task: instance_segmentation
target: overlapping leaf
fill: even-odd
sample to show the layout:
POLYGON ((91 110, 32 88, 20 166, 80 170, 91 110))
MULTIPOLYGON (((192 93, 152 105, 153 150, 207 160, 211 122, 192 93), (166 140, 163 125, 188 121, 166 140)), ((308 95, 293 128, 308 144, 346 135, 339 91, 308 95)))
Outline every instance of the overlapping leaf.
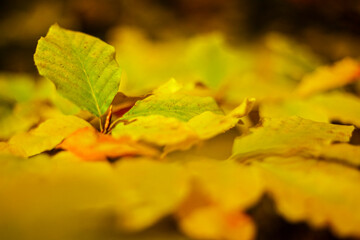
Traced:
POLYGON ((151 225, 163 217, 173 212, 180 204, 187 193, 189 188, 188 181, 188 175, 180 165, 168 163, 157 162, 145 159, 135 160, 130 159, 120 162, 116 165, 115 169, 118 181, 118 196, 119 200, 117 206, 117 211, 119 215, 118 225, 125 230, 132 231, 142 229, 151 225))
POLYGON ((120 76, 121 72, 114 58, 115 51, 113 47, 94 37, 85 34, 64 29, 55 24, 50 29, 46 37, 39 40, 34 58, 40 74, 53 81, 60 93, 83 109, 87 110, 99 117, 105 113, 118 90, 120 81, 120 76))
MULTIPOLYGON (((207 140, 232 128, 238 123, 240 118, 246 116, 251 110, 255 100, 253 99, 246 99, 243 103, 227 115, 219 114, 210 111, 206 111, 193 117, 185 123, 180 119, 170 116, 164 116, 156 114, 157 112, 153 115, 134 117, 132 120, 119 123, 112 131, 112 135, 118 138, 122 136, 128 136, 135 140, 140 140, 161 146, 166 146, 165 152, 168 152, 179 149, 185 149, 202 140, 207 140)), ((187 113, 188 106, 185 105, 180 107, 181 112, 187 113)), ((196 98, 192 100, 196 103, 196 98)), ((192 114, 190 108, 190 114, 192 114)))
POLYGON ((307 221, 312 226, 318 228, 328 226, 340 237, 355 236, 360 237, 360 232, 359 228, 360 222, 360 209, 358 203, 360 200, 360 194, 358 190, 358 186, 360 181, 360 173, 356 170, 336 164, 298 157, 284 158, 275 157, 267 159, 263 162, 256 162, 255 165, 261 169, 267 190, 270 192, 275 201, 279 213, 286 217, 291 222, 307 221))
POLYGON ((161 115, 167 117, 172 117, 180 120, 185 122, 193 117, 198 115, 204 112, 209 111, 213 112, 217 114, 222 114, 222 112, 213 98, 209 97, 205 97, 193 96, 185 94, 178 92, 179 88, 175 82, 174 84, 174 80, 169 80, 171 81, 165 84, 165 85, 154 91, 154 95, 149 96, 143 100, 138 101, 132 109, 123 116, 123 120, 129 120, 141 116, 157 115, 161 115))
POLYGON ((316 71, 304 77, 301 82, 296 91, 301 96, 305 96, 327 90, 340 87, 355 81, 360 77, 360 66, 359 62, 350 58, 345 58, 334 65, 330 67, 328 66, 319 67, 316 71))
POLYGON ((71 134, 78 129, 81 128, 90 126, 90 124, 84 120, 81 119, 74 116, 63 116, 56 118, 47 120, 41 124, 36 128, 28 132, 22 133, 15 135, 9 140, 9 144, 13 145, 19 148, 24 150, 26 156, 29 157, 54 148, 62 141, 71 134))
POLYGON ((132 140, 126 136, 116 139, 111 136, 107 135, 97 132, 94 128, 90 127, 86 127, 77 130, 62 142, 58 147, 73 152, 74 154, 87 161, 97 161, 106 160, 108 156, 110 158, 114 158, 124 156, 133 156, 137 155, 152 156, 157 156, 157 150, 132 140))
POLYGON ((235 139, 233 150, 233 156, 240 159, 245 158, 258 156, 281 155, 311 154, 315 151, 317 147, 335 142, 348 142, 355 127, 316 122, 296 117, 289 117, 291 118, 268 119, 264 119, 259 127, 252 129, 252 131, 249 135, 235 139))

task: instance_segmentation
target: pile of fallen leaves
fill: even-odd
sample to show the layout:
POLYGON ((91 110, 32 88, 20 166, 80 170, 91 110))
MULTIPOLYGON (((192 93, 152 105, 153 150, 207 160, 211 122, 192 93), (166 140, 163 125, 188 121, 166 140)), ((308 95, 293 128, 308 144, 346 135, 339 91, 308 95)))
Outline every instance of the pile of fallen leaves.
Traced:
POLYGON ((360 127, 360 64, 355 59, 347 58, 329 65, 308 50, 276 34, 267 35, 259 44, 234 47, 227 46, 220 34, 215 34, 160 43, 150 42, 135 29, 118 29, 113 31, 111 39, 117 50, 116 60, 114 47, 94 37, 53 25, 45 38, 39 40, 34 59, 41 76, 36 82, 30 75, 1 73, 0 78, 0 160, 0 239, 248 239, 256 239, 257 225, 246 212, 266 195, 273 199, 278 213, 291 223, 305 222, 315 229, 328 228, 338 237, 360 237, 360 171, 360 148, 356 139, 356 127, 360 127), (164 219, 176 222, 177 230, 170 231, 161 228, 149 233, 142 232, 164 219))

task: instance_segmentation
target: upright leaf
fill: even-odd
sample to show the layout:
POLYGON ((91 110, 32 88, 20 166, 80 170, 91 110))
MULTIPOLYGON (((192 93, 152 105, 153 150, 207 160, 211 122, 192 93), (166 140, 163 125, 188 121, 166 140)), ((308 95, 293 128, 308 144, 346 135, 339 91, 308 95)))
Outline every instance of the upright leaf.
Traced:
POLYGON ((60 93, 83 109, 87 110, 99 117, 107 110, 117 92, 119 87, 121 71, 115 59, 115 52, 114 48, 97 38, 85 34, 64 29, 55 24, 50 28, 46 37, 39 40, 34 58, 35 62, 40 74, 52 80, 60 93))

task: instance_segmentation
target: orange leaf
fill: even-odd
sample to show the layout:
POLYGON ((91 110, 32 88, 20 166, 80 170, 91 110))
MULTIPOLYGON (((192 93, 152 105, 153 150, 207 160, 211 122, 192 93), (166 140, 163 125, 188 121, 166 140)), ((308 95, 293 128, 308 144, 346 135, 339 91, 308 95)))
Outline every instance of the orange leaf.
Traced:
POLYGON ((154 156, 158 154, 157 150, 132 140, 126 136, 116 139, 109 135, 107 135, 97 132, 94 128, 86 127, 78 130, 71 135, 62 142, 57 148, 61 148, 67 150, 84 159, 90 161, 106 160, 107 157, 116 158, 114 157, 129 156, 139 155, 148 156, 154 156))

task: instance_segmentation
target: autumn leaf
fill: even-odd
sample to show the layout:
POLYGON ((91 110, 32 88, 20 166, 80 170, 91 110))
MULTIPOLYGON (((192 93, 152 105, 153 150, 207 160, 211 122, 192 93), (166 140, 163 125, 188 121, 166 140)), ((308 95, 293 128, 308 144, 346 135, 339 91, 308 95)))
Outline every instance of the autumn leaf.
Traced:
POLYGON ((335 121, 339 121, 345 124, 353 124, 360 128, 360 99, 354 95, 344 92, 333 92, 329 93, 321 94, 311 97, 308 101, 312 106, 313 104, 314 108, 320 109, 325 112, 329 119, 335 121))
POLYGON ((39 106, 37 106, 33 103, 25 102, 16 104, 12 109, 10 106, 3 106, 2 113, 0 117, 0 138, 6 140, 13 136, 14 134, 21 133, 26 131, 39 122, 40 118, 38 111, 39 106))
POLYGON ((298 87, 296 93, 301 96, 307 96, 316 93, 343 86, 352 82, 356 81, 360 75, 360 67, 359 62, 353 59, 349 58, 345 58, 338 62, 333 66, 324 66, 320 67, 314 72, 304 77, 298 87))
POLYGON ((81 119, 74 116, 63 116, 56 118, 47 120, 41 124, 36 128, 28 132, 22 133, 15 135, 9 140, 9 144, 13 145, 21 149, 23 149, 26 154, 26 158, 54 148, 58 144, 65 138, 78 129, 84 127, 89 126, 89 123, 81 119))
POLYGON ((6 142, 0 142, 0 155, 11 155, 19 157, 25 157, 26 155, 25 151, 20 147, 15 145, 10 144, 6 142))
POLYGON ((105 210, 116 204, 116 184, 114 172, 112 166, 106 162, 99 162, 88 164, 68 154, 61 154, 51 158, 44 154, 26 160, 12 156, 0 156, 0 209, 1 213, 0 224, 0 239, 54 239, 54 233, 58 239, 76 239, 80 235, 89 239, 100 235, 108 215, 105 210))
POLYGON ((141 116, 157 115, 161 115, 167 117, 172 117, 186 122, 193 117, 207 111, 213 112, 217 114, 222 114, 222 112, 218 106, 213 98, 209 97, 204 97, 192 96, 182 93, 178 93, 179 87, 174 83, 170 83, 175 80, 170 80, 170 82, 166 83, 157 90, 154 91, 154 95, 149 96, 143 100, 136 102, 135 106, 121 118, 125 120, 129 120, 141 116), (175 90, 173 89, 175 86, 175 90))
POLYGON ((87 161, 93 161, 106 160, 107 157, 113 158, 117 157, 126 156, 142 155, 147 156, 157 156, 157 150, 132 140, 128 137, 123 137, 116 139, 111 136, 107 135, 97 132, 94 128, 90 127, 86 127, 80 129, 76 131, 64 140, 58 147, 72 152, 76 155, 83 159, 87 161))
POLYGON ((254 162, 253 164, 261 169, 265 184, 267 190, 275 200, 278 212, 292 222, 306 221, 313 227, 318 228, 328 226, 340 237, 354 236, 359 238, 360 234, 359 226, 360 224, 360 209, 358 205, 360 198, 358 187, 360 180, 360 175, 358 171, 338 164, 299 157, 286 158, 276 157, 271 157, 262 162, 254 162))
POLYGON ((251 99, 246 98, 239 106, 232 110, 229 114, 225 115, 221 115, 208 111, 194 117, 189 120, 188 126, 195 131, 199 138, 203 140, 211 138, 232 128, 238 123, 241 118, 249 114, 252 109, 255 102, 255 98, 249 98, 251 99))
POLYGON ((206 158, 204 159, 191 161, 185 165, 192 178, 195 186, 195 191, 199 190, 208 202, 218 206, 222 209, 228 211, 237 211, 245 209, 256 203, 262 194, 263 190, 263 184, 255 168, 249 166, 245 166, 229 160, 225 161, 220 161, 206 158))
POLYGON ((251 219, 240 211, 244 210, 258 201, 263 192, 263 186, 262 181, 257 173, 256 169, 249 166, 244 166, 232 161, 218 161, 207 158, 200 160, 194 159, 185 165, 187 170, 190 174, 192 181, 190 194, 187 197, 178 210, 176 215, 179 221, 179 225, 184 232, 195 239, 252 239, 254 236, 255 228, 251 219))
MULTIPOLYGON (((188 122, 184 122, 176 118, 157 115, 139 116, 130 121, 120 122, 112 131, 112 135, 117 138, 124 136, 128 136, 135 140, 139 140, 165 147, 165 154, 175 150, 181 149, 185 150, 189 148, 193 145, 203 140, 206 140, 225 132, 234 127, 239 121, 243 117, 249 113, 253 106, 255 99, 246 99, 242 104, 226 115, 221 114, 216 114, 210 111, 206 111, 192 118, 188 122)), ((187 110, 185 105, 183 111, 187 110)))
POLYGON ((180 220, 180 226, 183 231, 188 235, 194 239, 220 239, 231 240, 236 239, 247 240, 254 239, 255 233, 255 227, 251 219, 246 215, 240 212, 226 212, 213 206, 205 206, 207 207, 198 208, 192 212, 189 213, 180 220))
POLYGON ((188 180, 188 175, 184 169, 179 164, 157 162, 149 159, 128 159, 115 164, 115 171, 117 176, 118 200, 116 211, 119 217, 117 223, 119 227, 128 231, 134 231, 142 229, 151 225, 163 217, 174 212, 186 195, 189 189, 188 180))
POLYGON ((327 160, 345 164, 345 165, 356 166, 356 167, 360 166, 360 146, 348 144, 346 143, 340 143, 336 144, 333 144, 324 146, 318 149, 317 153, 314 155, 322 159, 326 159, 327 160))
POLYGON ((259 113, 261 117, 266 118, 283 118, 295 116, 314 121, 319 122, 323 122, 328 123, 330 119, 325 109, 317 105, 312 103, 308 100, 292 99, 287 99, 284 101, 271 101, 263 102, 259 108, 259 113))
POLYGON ((32 98, 35 87, 34 78, 30 75, 24 74, 20 74, 0 73, 0 101, 20 102, 24 102, 28 101, 32 98))
POLYGON ((128 136, 132 139, 136 140, 140 140, 161 146, 178 144, 182 142, 193 142, 194 140, 198 140, 198 137, 194 131, 185 123, 175 118, 158 115, 150 115, 148 116, 141 116, 137 117, 134 121, 126 122, 120 122, 112 131, 112 135, 116 138, 123 136, 128 136))
POLYGON ((119 68, 114 58, 115 51, 113 47, 94 37, 85 34, 64 29, 55 24, 50 28, 46 37, 39 40, 34 59, 40 74, 50 79, 55 84, 57 89, 62 95, 70 100, 81 108, 89 111, 98 117, 104 114, 108 108, 117 92, 119 87, 121 70, 119 68))
POLYGON ((233 148, 233 157, 240 159, 252 157, 263 157, 271 155, 285 155, 310 154, 315 151, 317 147, 335 142, 348 142, 355 127, 316 122, 296 117, 291 117, 289 118, 267 118, 263 119, 260 126, 252 129, 250 134, 236 139, 233 148))

